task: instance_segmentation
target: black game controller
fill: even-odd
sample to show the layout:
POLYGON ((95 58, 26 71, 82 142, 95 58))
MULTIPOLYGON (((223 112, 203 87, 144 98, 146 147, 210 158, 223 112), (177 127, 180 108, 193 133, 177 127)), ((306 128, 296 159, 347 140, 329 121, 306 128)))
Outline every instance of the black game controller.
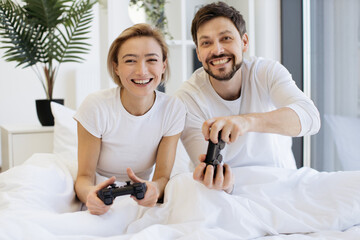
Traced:
POLYGON ((146 183, 136 183, 130 184, 130 181, 127 181, 125 186, 118 187, 114 184, 112 184, 107 187, 102 189, 97 192, 97 196, 103 201, 105 205, 111 205, 116 197, 119 196, 130 194, 134 196, 138 199, 140 200, 144 198, 146 190, 147 190, 146 183))
POLYGON ((213 165, 215 170, 218 164, 221 164, 222 160, 222 156, 220 153, 221 150, 224 149, 225 145, 225 143, 221 138, 221 130, 218 134, 218 143, 213 143, 210 139, 208 147, 205 161, 206 165, 213 165))

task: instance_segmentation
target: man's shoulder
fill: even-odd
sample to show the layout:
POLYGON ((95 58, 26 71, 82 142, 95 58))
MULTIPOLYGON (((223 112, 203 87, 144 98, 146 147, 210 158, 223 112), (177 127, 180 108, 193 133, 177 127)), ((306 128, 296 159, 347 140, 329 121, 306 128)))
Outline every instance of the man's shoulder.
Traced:
POLYGON ((193 94, 191 95, 196 94, 202 91, 202 90, 206 84, 207 79, 207 75, 203 68, 201 67, 194 72, 188 80, 184 82, 179 90, 178 90, 176 95, 193 94))
POLYGON ((262 72, 264 71, 275 70, 279 68, 283 68, 283 66, 277 61, 272 59, 260 57, 255 57, 253 56, 243 61, 243 64, 244 70, 249 72, 256 73, 262 72))

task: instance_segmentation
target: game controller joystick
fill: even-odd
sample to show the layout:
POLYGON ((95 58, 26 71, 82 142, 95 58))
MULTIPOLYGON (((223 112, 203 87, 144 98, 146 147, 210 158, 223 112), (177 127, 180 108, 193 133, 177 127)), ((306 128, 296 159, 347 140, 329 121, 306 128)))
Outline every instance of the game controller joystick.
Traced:
POLYGON ((209 142, 205 162, 208 165, 213 165, 215 170, 218 164, 221 164, 222 160, 222 156, 220 153, 221 150, 224 149, 225 145, 225 143, 221 138, 221 130, 218 134, 218 143, 213 143, 210 139, 209 142))
POLYGON ((146 189, 147 191, 146 183, 136 183, 130 184, 130 181, 127 181, 125 186, 118 187, 114 184, 109 185, 109 186, 98 191, 97 196, 103 201, 105 205, 111 205, 116 197, 119 196, 130 194, 134 196, 139 200, 143 199, 145 195, 146 189))

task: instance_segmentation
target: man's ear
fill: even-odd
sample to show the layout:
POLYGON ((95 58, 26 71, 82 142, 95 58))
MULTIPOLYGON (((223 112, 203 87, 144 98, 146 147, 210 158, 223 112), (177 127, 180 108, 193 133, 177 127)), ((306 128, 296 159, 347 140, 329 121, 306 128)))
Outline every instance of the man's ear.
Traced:
POLYGON ((247 33, 244 33, 242 37, 242 46, 243 44, 242 52, 246 52, 248 50, 249 46, 249 39, 247 33))
POLYGON ((202 62, 200 57, 198 48, 196 46, 196 51, 197 57, 200 62, 202 62))

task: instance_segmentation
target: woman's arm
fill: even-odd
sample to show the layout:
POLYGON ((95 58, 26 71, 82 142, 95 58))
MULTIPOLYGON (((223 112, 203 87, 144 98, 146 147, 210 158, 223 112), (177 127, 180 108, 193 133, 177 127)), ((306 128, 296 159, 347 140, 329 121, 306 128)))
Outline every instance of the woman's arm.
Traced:
MULTIPOLYGON (((133 198, 140 205, 148 207, 155 206, 159 199, 162 199, 164 194, 164 190, 170 178, 170 176, 173 166, 175 158, 177 146, 178 141, 181 133, 173 136, 163 137, 159 144, 156 159, 156 163, 155 170, 152 181, 146 182, 147 186, 147 190, 144 199, 138 201, 134 196, 133 198)), ((145 182, 144 180, 137 177, 129 167, 127 172, 130 179, 135 182, 145 182)))
POLYGON ((83 203, 87 203, 87 196, 90 190, 94 187, 95 181, 95 173, 98 160, 100 152, 101 143, 101 139, 95 137, 91 134, 78 122, 77 124, 78 142, 78 171, 77 178, 75 184, 75 190, 78 197, 83 203))
POLYGON ((77 178, 75 184, 75 190, 78 197, 87 207, 91 214, 99 215, 103 214, 109 210, 110 206, 105 205, 97 196, 97 192, 101 189, 115 182, 115 177, 110 178, 107 180, 95 186, 95 173, 98 160, 100 152, 101 144, 101 139, 96 137, 91 134, 78 122, 77 126, 78 132, 78 171, 77 178))
POLYGON ((172 136, 167 137, 163 137, 159 145, 157 154, 155 170, 154 175, 152 180, 157 186, 159 193, 158 199, 162 199, 166 185, 170 178, 170 175, 174 164, 176 153, 177 146, 179 138, 181 134, 180 132, 179 134, 172 136))

